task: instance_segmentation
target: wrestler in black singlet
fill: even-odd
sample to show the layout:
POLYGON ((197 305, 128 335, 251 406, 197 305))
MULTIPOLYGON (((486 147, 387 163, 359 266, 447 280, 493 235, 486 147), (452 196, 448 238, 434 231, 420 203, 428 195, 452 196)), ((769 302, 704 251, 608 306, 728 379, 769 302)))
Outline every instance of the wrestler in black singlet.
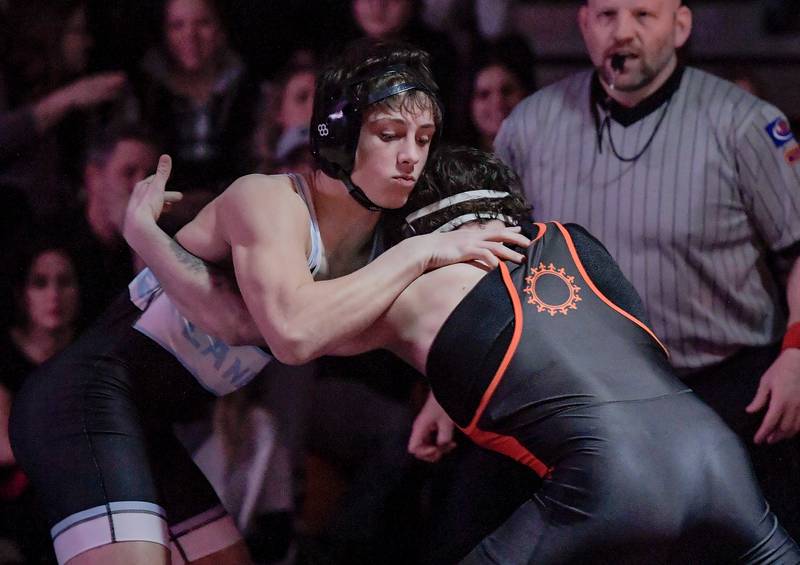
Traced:
POLYGON ((721 420, 672 374, 664 349, 642 320, 639 297, 602 246, 578 226, 538 225, 538 237, 527 251, 528 264, 504 266, 484 277, 451 314, 432 346, 426 366, 432 389, 444 409, 476 443, 515 458, 543 477, 543 486, 502 525, 479 544, 462 562, 514 564, 591 563, 800 563, 800 550, 772 516, 755 482, 743 445, 721 420))
MULTIPOLYGON (((113 542, 140 541, 159 543, 171 549, 173 564, 203 558, 238 542, 242 538, 213 488, 174 433, 172 424, 204 418, 213 399, 247 383, 272 359, 264 349, 248 346, 230 346, 204 333, 181 315, 149 269, 145 269, 77 341, 30 374, 16 398, 10 421, 10 435, 17 460, 34 486, 50 527, 57 559, 63 564, 79 553, 113 542)), ((298 194, 309 205, 311 250, 307 259, 310 272, 316 275, 323 261, 321 237, 308 186, 300 175, 289 174, 298 194)))

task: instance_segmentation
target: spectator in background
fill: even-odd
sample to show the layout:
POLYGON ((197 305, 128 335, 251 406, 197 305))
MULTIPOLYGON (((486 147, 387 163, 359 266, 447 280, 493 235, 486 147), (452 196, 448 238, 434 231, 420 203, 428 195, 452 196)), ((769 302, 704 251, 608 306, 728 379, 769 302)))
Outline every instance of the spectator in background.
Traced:
POLYGON ((14 4, 8 15, 9 48, 0 82, 4 82, 5 99, 0 99, 0 186, 4 192, 12 191, 27 205, 29 216, 42 224, 59 215, 75 197, 75 187, 79 182, 79 163, 83 162, 83 139, 100 118, 96 112, 101 105, 117 97, 126 81, 122 73, 107 73, 85 76, 92 39, 86 31, 85 3, 68 0, 50 1, 32 0, 14 4))
POLYGON ((405 41, 428 52, 431 56, 433 76, 441 86, 441 96, 448 111, 445 115, 444 135, 449 137, 460 123, 449 110, 457 106, 457 92, 456 87, 460 73, 460 66, 456 51, 446 34, 428 28, 422 20, 422 11, 421 0, 352 0, 351 5, 354 29, 353 37, 362 36, 387 41, 405 41))
POLYGON ((174 188, 183 192, 186 198, 173 209, 175 216, 188 220, 207 202, 237 177, 255 169, 253 138, 255 115, 260 95, 257 83, 251 77, 240 57, 229 45, 219 8, 214 0, 166 0, 163 6, 162 43, 147 52, 140 65, 141 69, 132 81, 135 97, 131 101, 136 108, 132 113, 141 122, 164 135, 164 148, 174 159, 174 188))
POLYGON ((735 84, 747 92, 759 98, 766 99, 765 92, 761 83, 750 69, 742 65, 736 65, 723 69, 717 74, 721 77, 735 84))
POLYGON ((473 32, 481 38, 490 40, 498 38, 509 32, 515 0, 474 0, 469 2, 450 0, 423 0, 424 8, 424 19, 432 28, 452 34, 454 25, 462 28, 466 19, 469 27, 473 28, 473 32))
POLYGON ((135 273, 142 267, 122 237, 121 232, 125 211, 133 186, 153 171, 157 163, 159 147, 152 136, 144 129, 132 125, 104 131, 93 139, 89 146, 83 177, 86 201, 82 208, 73 212, 73 217, 68 228, 68 233, 76 248, 81 250, 79 258, 81 272, 85 274, 84 295, 84 317, 89 322, 107 307, 119 293, 125 289, 135 273))
POLYGON ((310 149, 307 132, 296 129, 289 131, 290 135, 281 136, 282 143, 279 147, 280 151, 276 152, 274 165, 271 172, 275 174, 293 172, 304 174, 310 173, 313 169, 313 159, 310 149))
MULTIPOLYGON (((721 77, 735 84, 752 95, 765 100, 771 103, 775 103, 767 94, 768 89, 765 87, 765 83, 754 70, 753 68, 742 65, 738 65, 724 70, 719 73, 721 77)), ((793 108, 783 108, 787 113, 787 117, 792 131, 797 132, 800 128, 800 109, 791 107, 793 108)))
POLYGON ((50 546, 47 526, 35 505, 26 477, 17 466, 9 445, 8 420, 11 401, 27 375, 35 368, 68 345, 75 335, 80 305, 76 266, 71 254, 64 248, 51 242, 37 242, 32 244, 20 263, 20 269, 12 273, 17 315, 12 326, 0 334, 0 538, 12 539, 26 559, 24 563, 54 563, 55 559, 50 546))
POLYGON ((508 36, 477 50, 478 56, 471 73, 470 124, 472 130, 468 136, 466 143, 489 153, 493 150, 493 141, 503 121, 520 101, 535 90, 535 85, 533 68, 534 62, 533 54, 522 38, 508 36))
POLYGON ((276 167, 284 167, 286 171, 306 172, 308 168, 301 170, 290 167, 294 163, 311 165, 311 155, 309 149, 309 125, 312 113, 316 70, 310 55, 303 51, 295 54, 292 59, 278 75, 272 95, 267 102, 260 118, 260 126, 257 138, 261 162, 259 169, 268 172, 275 172, 276 167))

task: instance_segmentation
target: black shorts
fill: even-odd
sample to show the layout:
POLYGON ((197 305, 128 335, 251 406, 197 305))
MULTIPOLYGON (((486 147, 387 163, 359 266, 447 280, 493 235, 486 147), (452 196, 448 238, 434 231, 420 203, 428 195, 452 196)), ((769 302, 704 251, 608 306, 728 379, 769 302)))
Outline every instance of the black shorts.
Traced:
POLYGON ((651 399, 592 405, 565 411, 543 423, 527 417, 524 410, 516 415, 516 438, 524 442, 538 434, 553 437, 571 429, 570 442, 562 441, 564 455, 543 479, 543 486, 504 523, 488 536, 460 563, 464 565, 505 564, 672 564, 695 563, 800 564, 800 549, 782 528, 764 500, 750 469, 745 449, 734 433, 724 428, 717 416, 690 393, 678 393, 651 399))
POLYGON ((64 562, 83 551, 109 543, 124 541, 152 541, 173 548, 173 563, 203 557, 241 539, 211 486, 174 435, 171 426, 177 421, 193 419, 201 415, 213 398, 171 354, 130 326, 141 313, 125 294, 119 297, 90 330, 75 343, 31 374, 15 399, 10 422, 10 435, 15 455, 32 482, 45 511, 59 562, 64 562))

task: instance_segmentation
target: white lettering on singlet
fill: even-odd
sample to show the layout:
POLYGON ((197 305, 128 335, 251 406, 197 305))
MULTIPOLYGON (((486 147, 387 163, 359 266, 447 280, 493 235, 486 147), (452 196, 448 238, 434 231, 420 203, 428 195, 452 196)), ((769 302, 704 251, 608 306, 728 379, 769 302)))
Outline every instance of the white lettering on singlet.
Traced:
POLYGON ((181 314, 168 295, 164 293, 157 279, 150 269, 146 268, 129 285, 130 300, 143 312, 133 327, 153 340, 170 352, 198 381, 205 388, 217 396, 227 394, 241 387, 251 380, 273 357, 255 346, 231 346, 199 329, 181 314))

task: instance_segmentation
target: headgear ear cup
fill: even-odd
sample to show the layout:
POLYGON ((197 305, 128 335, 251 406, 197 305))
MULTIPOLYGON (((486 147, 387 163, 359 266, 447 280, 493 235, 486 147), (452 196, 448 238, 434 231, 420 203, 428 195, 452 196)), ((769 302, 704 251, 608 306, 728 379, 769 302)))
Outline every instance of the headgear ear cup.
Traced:
MULTIPOLYGON (((315 116, 310 133, 310 142, 312 154, 321 170, 332 178, 339 178, 343 172, 349 172, 354 158, 355 147, 351 141, 354 137, 353 124, 360 121, 353 116, 354 106, 346 93, 339 97, 335 97, 323 107, 329 108, 319 116, 315 116)), ((357 141, 358 131, 355 131, 355 138, 357 141)))

